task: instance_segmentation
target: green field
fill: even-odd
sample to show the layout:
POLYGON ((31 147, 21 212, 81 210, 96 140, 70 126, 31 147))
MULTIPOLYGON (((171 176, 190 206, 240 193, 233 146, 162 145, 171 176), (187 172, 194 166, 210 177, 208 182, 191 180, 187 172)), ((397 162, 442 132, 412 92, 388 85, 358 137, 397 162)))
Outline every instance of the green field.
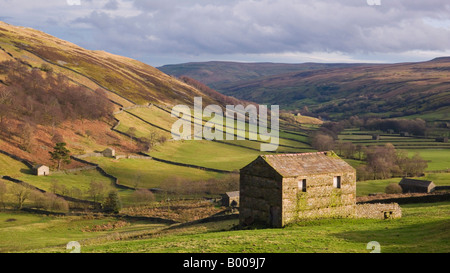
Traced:
POLYGON ((118 178, 120 184, 132 187, 145 188, 158 188, 166 181, 172 178, 179 177, 185 179, 186 181, 193 182, 201 180, 205 180, 222 176, 222 174, 201 170, 200 169, 184 167, 160 162, 154 160, 138 159, 124 159, 116 160, 107 158, 95 157, 87 158, 87 160, 98 164, 108 173, 118 178))
POLYGON ((151 133, 155 132, 163 136, 170 137, 170 133, 152 126, 126 112, 122 112, 124 113, 117 114, 115 117, 120 120, 120 124, 116 128, 117 130, 125 133, 129 133, 131 128, 135 128, 134 136, 139 138, 142 137, 148 137, 151 133))
MULTIPOLYGON (((371 193, 384 193, 385 187, 392 183, 399 183, 402 178, 396 177, 398 178, 393 178, 380 180, 376 180, 358 181, 356 185, 357 185, 357 196, 363 196, 367 195, 371 193)), ((425 180, 431 180, 437 186, 450 186, 450 173, 427 173, 422 177, 417 177, 414 179, 425 180)))
POLYGON ((15 160, 8 156, 1 153, 0 154, 0 177, 3 176, 13 176, 24 173, 29 173, 29 169, 26 165, 19 161, 15 160))
POLYGON ((168 253, 172 252, 185 253, 310 253, 368 253, 367 244, 372 241, 379 241, 381 253, 448 253, 450 249, 450 235, 448 231, 450 224, 450 202, 436 203, 402 205, 402 218, 393 220, 337 219, 327 219, 303 222, 279 229, 232 230, 232 226, 237 224, 237 220, 232 220, 193 225, 181 228, 163 229, 160 225, 157 235, 151 236, 155 226, 148 226, 148 238, 136 240, 123 238, 126 234, 138 229, 142 231, 143 226, 132 224, 123 230, 95 233, 81 233, 80 228, 86 225, 93 225, 90 221, 65 217, 57 219, 50 217, 40 219, 32 215, 24 215, 20 221, 6 222, 7 218, 19 218, 16 214, 0 214, 0 233, 13 234, 9 236, 0 236, 0 251, 67 252, 65 246, 68 241, 79 240, 81 244, 81 252, 86 253, 94 252, 159 253, 168 253), (114 232, 116 236, 104 237, 114 232), (43 229, 53 231, 45 233, 43 229), (91 240, 81 241, 87 237, 91 240), (104 238, 97 240, 92 237, 104 238))
POLYGON ((95 238, 99 241, 108 236, 118 232, 134 232, 145 231, 146 234, 153 229, 159 229, 166 225, 152 223, 140 222, 128 223, 126 226, 112 230, 89 231, 95 226, 118 222, 117 218, 107 217, 100 218, 76 216, 58 217, 37 215, 19 212, 0 212, 0 252, 24 252, 38 249, 44 252, 46 247, 53 247, 57 245, 63 245, 63 247, 59 248, 59 252, 71 252, 64 248, 71 241, 78 241, 82 243, 87 240, 95 238))
MULTIPOLYGON (((239 169, 243 167, 255 159, 262 153, 257 150, 253 150, 242 147, 224 144, 212 141, 202 140, 192 140, 190 141, 176 141, 168 142, 163 145, 155 147, 150 153, 150 155, 155 157, 178 162, 212 168, 231 171, 239 169)), ((245 146, 252 145, 260 145, 257 143, 247 143, 251 141, 233 141, 234 144, 245 146)))
POLYGON ((445 170, 450 169, 450 149, 407 149, 409 156, 413 156, 415 153, 419 153, 420 156, 428 162, 428 166, 427 170, 429 171, 438 170, 445 170))

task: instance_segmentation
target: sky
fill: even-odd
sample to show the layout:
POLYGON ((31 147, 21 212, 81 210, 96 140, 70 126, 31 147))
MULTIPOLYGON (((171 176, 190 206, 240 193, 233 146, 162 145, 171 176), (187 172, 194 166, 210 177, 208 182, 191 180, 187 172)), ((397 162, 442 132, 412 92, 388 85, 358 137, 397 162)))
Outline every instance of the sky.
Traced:
POLYGON ((54 0, 41 1, 20 0, 0 0, 0 20, 10 24, 34 28, 92 50, 102 50, 136 59, 156 67, 168 64, 208 61, 269 62, 290 63, 319 62, 326 63, 351 62, 389 63, 423 61, 443 56, 450 56, 450 1, 446 0, 260 0, 54 0))

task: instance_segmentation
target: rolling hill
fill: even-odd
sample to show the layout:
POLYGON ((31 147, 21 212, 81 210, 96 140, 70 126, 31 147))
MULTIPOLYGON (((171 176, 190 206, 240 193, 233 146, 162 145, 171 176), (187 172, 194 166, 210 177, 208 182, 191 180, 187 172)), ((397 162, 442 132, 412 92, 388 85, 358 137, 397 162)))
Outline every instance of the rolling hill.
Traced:
MULTIPOLYGON (((173 105, 180 103, 191 104, 194 96, 203 96, 201 92, 190 86, 161 72, 157 69, 141 62, 128 58, 101 51, 86 50, 76 45, 49 35, 40 31, 29 28, 19 27, 0 22, 0 61, 14 59, 19 60, 28 66, 40 68, 44 65, 57 73, 62 73, 77 83, 93 89, 100 88, 107 92, 112 99, 123 105, 132 104, 158 103, 162 104, 173 105)), ((206 96, 204 100, 209 101, 206 96)))
POLYGON ((195 97, 202 96, 204 104, 212 104, 225 105, 220 100, 228 98, 218 93, 206 93, 182 81, 168 75, 151 66, 135 60, 101 51, 86 50, 76 45, 34 29, 14 26, 0 21, 0 145, 1 149, 32 162, 51 165, 48 152, 54 145, 56 134, 66 142, 70 150, 78 154, 99 150, 112 146, 123 153, 131 153, 140 151, 136 143, 123 135, 111 130, 117 121, 112 113, 138 105, 147 105, 152 103, 169 107, 179 104, 192 105, 195 97), (93 116, 84 114, 88 111, 94 111, 100 108, 109 112, 93 116), (106 96, 108 101, 103 101, 102 96, 106 96), (215 100, 211 95, 218 95, 215 100))
POLYGON ((449 120, 448 112, 450 107, 450 57, 442 57, 425 62, 390 64, 314 64, 308 63, 295 65, 291 64, 267 64, 262 63, 248 64, 215 62, 172 65, 158 68, 167 73, 178 77, 184 75, 203 82, 224 94, 259 103, 279 104, 284 109, 300 109, 307 105, 312 113, 327 118, 334 119, 347 118, 353 115, 385 117, 426 116, 428 120, 449 120))

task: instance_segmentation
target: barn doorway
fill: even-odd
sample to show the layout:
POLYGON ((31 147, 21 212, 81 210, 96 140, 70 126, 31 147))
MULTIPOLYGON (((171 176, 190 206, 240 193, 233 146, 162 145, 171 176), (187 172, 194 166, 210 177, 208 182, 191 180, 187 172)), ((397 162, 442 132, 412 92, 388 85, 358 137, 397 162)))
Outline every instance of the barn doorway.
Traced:
POLYGON ((280 207, 270 207, 270 215, 269 222, 272 227, 277 227, 281 226, 281 217, 280 219, 281 212, 280 207))

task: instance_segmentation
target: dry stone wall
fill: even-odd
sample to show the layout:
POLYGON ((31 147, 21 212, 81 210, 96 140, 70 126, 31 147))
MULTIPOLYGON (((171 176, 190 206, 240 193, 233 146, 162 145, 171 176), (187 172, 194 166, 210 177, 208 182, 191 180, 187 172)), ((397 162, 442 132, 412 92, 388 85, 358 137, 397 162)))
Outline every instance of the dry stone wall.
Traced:
POLYGON ((402 214, 401 207, 397 203, 393 203, 387 204, 377 203, 379 204, 361 204, 355 205, 355 211, 354 218, 379 219, 392 219, 401 218, 402 214))

